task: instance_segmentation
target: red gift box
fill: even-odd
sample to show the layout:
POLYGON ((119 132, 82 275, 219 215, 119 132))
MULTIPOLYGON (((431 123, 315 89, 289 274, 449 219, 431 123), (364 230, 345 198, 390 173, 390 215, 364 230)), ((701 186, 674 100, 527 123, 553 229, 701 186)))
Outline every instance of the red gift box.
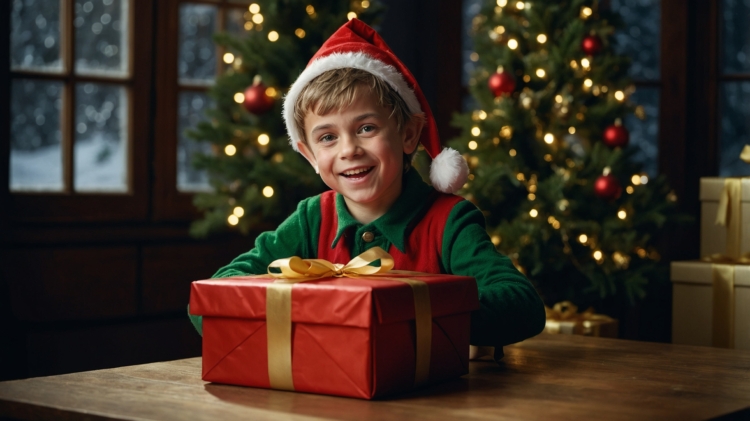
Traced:
MULTIPOLYGON (((294 284, 291 295, 291 353, 293 390, 298 391, 369 399, 411 389, 415 383, 416 354, 414 293, 408 284, 394 279, 396 275, 352 278, 330 278, 294 284)), ((197 281, 191 285, 190 313, 203 316, 203 380, 214 382, 266 388, 270 387, 267 344, 266 307, 267 287, 274 279, 249 276, 197 281)), ((470 312, 479 308, 477 286, 473 278, 448 275, 421 274, 407 277, 427 284, 432 317, 431 342, 429 350, 429 383, 468 374, 470 312)))

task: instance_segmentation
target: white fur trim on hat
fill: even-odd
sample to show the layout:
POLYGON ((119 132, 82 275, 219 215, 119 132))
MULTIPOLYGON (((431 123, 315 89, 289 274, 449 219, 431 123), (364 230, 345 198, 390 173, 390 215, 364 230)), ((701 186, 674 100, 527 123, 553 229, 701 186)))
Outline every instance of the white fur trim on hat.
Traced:
POLYGON ((466 161, 459 152, 451 148, 445 148, 435 157, 430 166, 430 181, 435 189, 444 193, 455 193, 463 187, 468 177, 469 169, 466 161))
POLYGON ((284 100, 283 107, 283 115, 291 145, 295 151, 299 152, 297 143, 305 137, 301 129, 295 125, 294 114, 294 106, 303 89, 315 78, 327 71, 342 68, 354 68, 366 71, 378 77, 390 85, 401 97, 405 102, 412 114, 422 113, 422 111, 414 91, 408 85, 406 81, 396 68, 372 57, 362 52, 348 52, 344 53, 333 53, 315 60, 307 66, 290 88, 284 100))

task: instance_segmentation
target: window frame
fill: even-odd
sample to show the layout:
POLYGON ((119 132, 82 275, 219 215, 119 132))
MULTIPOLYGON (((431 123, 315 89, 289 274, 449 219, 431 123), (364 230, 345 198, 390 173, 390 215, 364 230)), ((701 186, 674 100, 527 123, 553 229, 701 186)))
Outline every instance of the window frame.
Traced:
MULTIPOLYGON (((146 218, 148 212, 148 149, 150 124, 150 92, 152 44, 152 6, 148 0, 130 0, 128 30, 129 74, 122 78, 93 75, 79 75, 75 73, 74 62, 75 50, 73 18, 75 4, 74 0, 60 0, 61 10, 60 40, 63 69, 61 73, 51 73, 22 70, 11 70, 9 59, 0 71, 2 105, 0 117, 0 148, 2 152, 0 159, 0 197, 6 217, 13 221, 25 222, 116 221, 146 218), (61 129, 63 133, 63 174, 66 190, 62 192, 11 192, 9 184, 10 154, 10 93, 12 79, 60 80, 65 84, 62 100, 64 105, 61 114, 61 129), (113 83, 126 88, 128 117, 127 121, 128 167, 128 189, 126 193, 92 192, 76 192, 73 184, 73 155, 75 104, 75 85, 80 82, 113 83), (135 31, 135 18, 149 23, 135 31)), ((0 39, 2 57, 10 57, 10 31, 2 31, 0 39)), ((9 29, 12 3, 8 2, 2 13, 2 21, 9 29)))

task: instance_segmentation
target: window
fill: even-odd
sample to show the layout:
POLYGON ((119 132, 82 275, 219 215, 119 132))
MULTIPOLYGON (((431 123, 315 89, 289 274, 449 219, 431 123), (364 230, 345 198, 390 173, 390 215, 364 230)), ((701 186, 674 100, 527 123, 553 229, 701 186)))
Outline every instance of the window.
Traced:
POLYGON ((131 77, 128 33, 129 19, 129 0, 80 0, 56 2, 52 1, 14 0, 12 5, 11 28, 11 119, 10 190, 14 192, 109 193, 126 193, 129 189, 129 169, 127 165, 130 141, 129 136, 128 83, 131 77))
POLYGON ((13 0, 10 6, 9 54, 10 58, 9 111, 9 157, 0 166, 8 175, 7 188, 2 191, 8 196, 15 219, 69 220, 94 219, 116 219, 144 215, 147 204, 136 201, 145 190, 146 133, 149 107, 135 111, 133 103, 147 103, 148 90, 141 87, 149 72, 148 63, 134 67, 135 58, 149 51, 150 29, 134 34, 131 30, 133 17, 137 9, 141 18, 149 19, 151 13, 145 0, 61 0, 57 1, 13 0))
POLYGON ((210 189, 206 174, 193 168, 192 159, 196 152, 210 153, 210 145, 193 141, 187 134, 190 128, 208 117, 204 114, 213 106, 208 92, 217 75, 234 61, 233 55, 220 50, 213 41, 214 32, 223 31, 240 34, 246 31, 246 16, 250 13, 248 5, 251 1, 229 0, 204 1, 168 0, 159 4, 159 17, 175 23, 175 30, 160 36, 160 51, 166 52, 157 59, 159 97, 166 105, 157 109, 157 122, 160 142, 166 147, 157 148, 157 160, 159 168, 157 176, 157 195, 155 199, 156 216, 160 218, 193 218, 195 214, 192 204, 192 193, 210 189))
POLYGON ((750 143, 750 29, 747 24, 750 19, 750 0, 723 0, 720 5, 719 18, 719 78, 718 85, 719 107, 718 111, 719 133, 718 171, 720 176, 737 176, 750 174, 750 166, 739 159, 740 152, 745 145, 750 143))

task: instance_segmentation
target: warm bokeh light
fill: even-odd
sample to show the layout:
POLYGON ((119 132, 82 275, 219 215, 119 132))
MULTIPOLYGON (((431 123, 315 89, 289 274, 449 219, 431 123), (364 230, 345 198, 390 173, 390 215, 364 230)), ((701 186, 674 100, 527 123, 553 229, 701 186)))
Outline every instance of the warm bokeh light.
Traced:
POLYGON ((634 174, 631 178, 631 183, 634 185, 640 185, 641 183, 641 179, 640 175, 636 174, 634 174))
POLYGON ((559 94, 555 96, 555 100, 557 103, 561 103, 563 102, 563 98, 561 94, 560 96, 559 94))
POLYGON ((263 188, 262 192, 263 196, 264 196, 268 198, 272 197, 274 194, 274 190, 271 186, 267 186, 263 188))
POLYGON ((507 0, 497 0, 497 4, 499 7, 503 7, 507 5, 507 0))
POLYGON ((587 58, 583 58, 582 60, 581 58, 581 66, 584 68, 589 68, 590 66, 590 62, 587 58))
POLYGON ((624 92, 619 90, 614 93, 614 97, 619 101, 623 101, 625 97, 624 92))
POLYGON ((494 29, 494 31, 498 34, 502 34, 506 31, 505 30, 504 26, 496 26, 494 29))
POLYGON ((536 39, 539 43, 544 44, 547 40, 547 36, 544 34, 539 34, 536 39))
POLYGON ((626 191, 628 194, 632 194, 634 191, 634 190, 633 186, 628 186, 626 187, 626 191))
POLYGON ((551 133, 547 133, 546 135, 545 133, 544 139, 545 143, 550 144, 552 144, 554 141, 554 137, 551 133))
POLYGON ((589 88, 593 86, 593 81, 590 79, 585 79, 583 85, 587 88, 589 88))
POLYGON ((536 70, 536 75, 541 78, 545 77, 546 74, 545 70, 540 68, 536 70))
POLYGON ((228 64, 232 63, 234 61, 235 57, 233 54, 228 52, 223 55, 223 61, 228 64))
POLYGON ((570 126, 568 130, 569 134, 575 134, 576 132, 576 128, 572 126, 570 126))
POLYGON ((370 4, 371 3, 367 0, 363 0, 361 3, 361 7, 364 9, 369 8, 370 4))
POLYGON ((471 130, 471 134, 474 136, 479 136, 481 133, 481 131, 479 127, 474 126, 471 130))
POLYGON ((230 225, 236 225, 239 223, 239 219, 236 215, 232 214, 228 216, 227 220, 230 225))
POLYGON ((618 218, 623 220, 626 219, 627 215, 627 212, 624 210, 619 210, 617 214, 618 218))
POLYGON ((251 13, 256 14, 260 12, 260 6, 256 3, 254 3, 250 5, 248 9, 251 13))
POLYGON ((492 243, 496 246, 500 244, 501 242, 501 237, 498 235, 493 235, 491 238, 492 243))
POLYGON ((593 257, 598 261, 600 261, 602 259, 603 255, 601 251, 599 250, 597 250, 593 252, 593 257))
POLYGON ((351 11, 347 14, 348 21, 349 20, 356 18, 357 18, 357 14, 355 12, 351 11))
POLYGON ((234 101, 239 104, 243 103, 245 98, 244 94, 240 92, 234 94, 234 101))
POLYGON ((265 145, 269 144, 270 140, 270 137, 266 134, 260 134, 257 139, 258 143, 261 145, 265 145))
POLYGON ((276 89, 272 87, 268 87, 265 92, 267 96, 271 97, 275 97, 277 95, 277 91, 276 89))
POLYGON ((487 118, 487 114, 484 110, 480 110, 478 113, 478 118, 481 120, 485 120, 487 118))
POLYGON ((581 9, 581 16, 585 18, 586 18, 590 17, 593 13, 592 9, 591 8, 586 6, 581 9))
POLYGON ((277 31, 271 31, 268 33, 268 37, 269 41, 274 42, 278 40, 279 39, 279 35, 277 31))
POLYGON ((529 211, 529 215, 533 218, 536 218, 538 215, 538 211, 536 209, 532 209, 529 211))
POLYGON ((640 183, 645 185, 646 184, 647 184, 649 180, 647 176, 646 175, 642 175, 640 178, 640 183))
POLYGON ((507 44, 510 49, 515 50, 518 46, 518 42, 514 39, 509 39, 508 43, 507 44))
POLYGON ((230 144, 226 146, 224 150, 226 155, 231 156, 235 155, 237 151, 237 149, 234 145, 230 144))
POLYGON ((523 10, 525 7, 525 3, 521 1, 518 1, 516 4, 516 8, 519 10, 523 10))
POLYGON ((588 240, 588 238, 586 234, 581 234, 580 236, 579 234, 578 240, 581 244, 585 244, 588 240))
POLYGON ((472 52, 469 57, 471 61, 476 62, 479 60, 479 56, 478 53, 474 52, 472 52))
POLYGON ((509 154, 511 157, 515 157, 517 154, 517 153, 515 149, 511 149, 509 150, 509 154))
POLYGON ((468 142, 468 148, 471 150, 476 150, 478 146, 478 143, 476 141, 472 140, 473 141, 468 142))
POLYGON ((301 39, 305 37, 306 33, 302 28, 297 28, 295 31, 295 35, 299 38, 301 39))
POLYGON ((307 6, 306 7, 306 11, 308 14, 309 15, 313 15, 315 12, 314 6, 310 5, 309 5, 307 6))
POLYGON ((252 21, 256 24, 260 24, 262 23, 264 19, 262 15, 260 14, 255 14, 254 16, 253 14, 252 21))
POLYGON ((238 217, 242 217, 243 216, 245 212, 243 208, 238 206, 234 208, 233 213, 235 215, 238 217))

